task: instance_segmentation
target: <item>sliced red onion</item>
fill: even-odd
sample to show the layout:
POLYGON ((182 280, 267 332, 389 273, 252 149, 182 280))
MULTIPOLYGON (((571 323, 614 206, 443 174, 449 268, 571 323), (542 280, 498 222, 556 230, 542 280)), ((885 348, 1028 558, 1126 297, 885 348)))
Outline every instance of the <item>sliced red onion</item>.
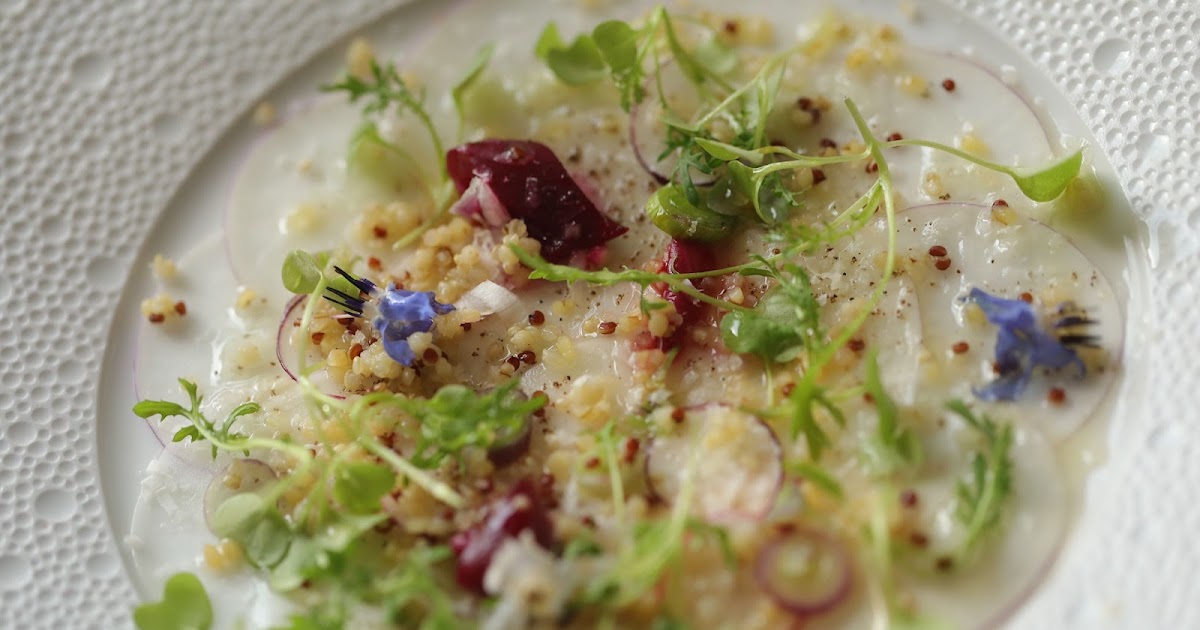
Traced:
POLYGON ((505 311, 516 305, 519 299, 512 291, 492 281, 484 281, 463 295, 454 305, 457 310, 475 310, 482 316, 487 316, 505 311))
POLYGON ((681 490, 689 474, 694 475, 692 503, 695 510, 713 522, 759 521, 770 512, 783 486, 782 448, 774 432, 761 418, 725 403, 712 403, 685 409, 683 419, 654 437, 648 448, 645 463, 646 480, 652 495, 671 503, 681 490), (693 457, 699 457, 695 466, 690 465, 693 457))
POLYGON ((216 475, 209 484, 204 494, 204 510, 206 522, 211 530, 213 522, 213 516, 220 505, 230 498, 239 494, 266 491, 277 479, 277 474, 265 463, 256 459, 239 459, 234 461, 216 475))
MULTIPOLYGON (((276 356, 278 364, 285 374, 295 382, 297 379, 295 360, 299 350, 292 342, 292 332, 301 318, 308 295, 299 295, 294 297, 286 304, 283 316, 277 330, 276 349, 276 356)), ((339 387, 333 383, 322 372, 309 377, 322 392, 339 399, 345 398, 345 392, 343 388, 339 387)))
POLYGON ((499 228, 507 224, 512 218, 486 179, 478 177, 474 177, 460 198, 451 208, 451 212, 473 220, 485 226, 499 228))
POLYGON ((760 550, 754 565, 754 575, 761 588, 779 607, 798 617, 813 617, 832 611, 848 597, 853 585, 853 570, 849 553, 841 543, 829 535, 812 530, 799 529, 773 540, 760 550))

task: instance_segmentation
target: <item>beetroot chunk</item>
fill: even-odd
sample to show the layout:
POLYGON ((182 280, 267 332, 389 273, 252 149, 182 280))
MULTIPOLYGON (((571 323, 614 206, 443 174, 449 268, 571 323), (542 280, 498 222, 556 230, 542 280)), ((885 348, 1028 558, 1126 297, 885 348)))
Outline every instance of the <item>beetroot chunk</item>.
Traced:
POLYGON ((549 549, 554 545, 553 526, 532 481, 527 478, 517 482, 506 496, 497 500, 490 505, 485 519, 480 523, 455 535, 450 542, 456 558, 456 580, 463 588, 482 595, 484 576, 495 554, 505 540, 515 537, 525 530, 530 530, 539 546, 549 549))
MULTIPOLYGON (((668 244, 660 269, 660 273, 682 274, 704 272, 716 269, 717 265, 713 251, 707 245, 694 241, 674 239, 668 244)), ((690 296, 674 291, 664 284, 657 288, 664 299, 674 305, 677 312, 683 320, 680 330, 696 322, 702 313, 704 304, 690 296)), ((699 286, 699 282, 694 280, 693 284, 699 286)))
POLYGON ((449 150, 446 157, 448 171, 460 194, 466 192, 476 178, 483 181, 511 217, 523 220, 530 236, 541 243, 541 255, 549 261, 559 263, 568 261, 574 254, 591 250, 626 232, 627 228, 613 221, 600 212, 569 174, 550 148, 534 141, 492 139, 465 144, 449 150))

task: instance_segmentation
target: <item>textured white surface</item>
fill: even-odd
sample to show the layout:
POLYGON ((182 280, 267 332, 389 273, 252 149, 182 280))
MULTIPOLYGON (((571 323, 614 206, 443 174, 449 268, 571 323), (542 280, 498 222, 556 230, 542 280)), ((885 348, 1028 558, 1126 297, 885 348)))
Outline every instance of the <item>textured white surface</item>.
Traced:
MULTIPOLYGON (((134 253, 168 198, 219 135, 264 89, 341 35, 402 0, 244 0, 238 3, 70 0, 0 0, 0 271, 0 628, 112 628, 124 626, 135 593, 123 574, 105 518, 96 471, 94 401, 108 324, 134 253)), ((1152 225, 1154 271, 1133 281, 1151 283, 1149 316, 1133 324, 1129 373, 1146 375, 1128 386, 1147 402, 1112 422, 1109 461, 1089 482, 1085 518, 1050 582, 1012 624, 1022 628, 1200 628, 1193 571, 1200 563, 1200 490, 1199 431, 1190 424, 1200 417, 1200 392, 1192 358, 1200 348, 1198 321, 1200 254, 1200 138, 1194 118, 1200 111, 1200 11, 1191 0, 953 0, 981 23, 1007 36, 1066 92, 1120 174, 1135 211, 1152 225)))

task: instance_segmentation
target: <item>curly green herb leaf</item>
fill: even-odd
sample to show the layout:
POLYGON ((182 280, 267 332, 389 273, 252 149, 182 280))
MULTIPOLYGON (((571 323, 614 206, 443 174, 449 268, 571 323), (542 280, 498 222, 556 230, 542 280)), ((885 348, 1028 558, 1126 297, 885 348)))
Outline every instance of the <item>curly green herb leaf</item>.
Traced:
POLYGON ((959 482, 956 488, 957 506, 955 512, 956 519, 965 529, 965 535, 957 554, 960 560, 968 560, 974 555, 982 540, 1001 526, 1007 501, 1012 493, 1012 459, 1013 431, 1011 425, 1000 425, 986 416, 977 416, 961 401, 955 400, 947 403, 946 407, 957 415, 976 431, 984 439, 984 448, 973 455, 967 479, 959 482))

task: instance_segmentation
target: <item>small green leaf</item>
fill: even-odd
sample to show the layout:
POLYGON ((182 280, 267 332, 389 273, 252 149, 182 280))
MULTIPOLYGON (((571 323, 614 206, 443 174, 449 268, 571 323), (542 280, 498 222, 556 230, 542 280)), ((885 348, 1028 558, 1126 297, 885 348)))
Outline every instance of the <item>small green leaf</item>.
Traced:
POLYGON ((545 62, 548 61, 550 52, 555 49, 560 49, 564 47, 564 43, 554 22, 549 22, 544 28, 536 42, 534 51, 535 57, 545 62))
POLYGON ((133 612, 134 622, 140 630, 207 630, 212 626, 213 614, 211 603, 202 583, 193 573, 176 573, 165 582, 162 601, 137 606, 133 612))
POLYGON ((322 276, 321 270, 317 265, 315 259, 305 251, 296 249, 288 253, 284 261, 281 274, 284 287, 290 292, 298 294, 307 294, 312 292, 318 284, 322 276))
POLYGON ((159 415, 164 419, 168 417, 186 415, 188 411, 179 404, 167 401, 159 401, 143 400, 135 404, 133 411, 136 415, 142 418, 148 418, 155 415, 159 415))
POLYGON ((264 499, 255 493, 241 493, 233 496, 221 503, 214 512, 212 526, 215 534, 224 537, 234 538, 244 531, 252 527, 257 521, 261 519, 267 508, 264 499))
MULTIPOLYGON (((350 141, 347 162, 348 170, 380 186, 389 195, 412 188, 428 187, 421 168, 411 154, 395 144, 384 139, 375 123, 367 121, 361 126, 350 141)), ((324 269, 331 257, 329 252, 321 252, 314 258, 317 269, 324 269)))
POLYGON ((198 411, 201 398, 198 394, 198 389, 197 384, 184 378, 181 378, 177 380, 181 387, 188 396, 192 407, 192 411, 198 411))
POLYGON ((744 160, 756 166, 762 163, 764 157, 762 153, 746 150, 733 145, 706 138, 698 137, 693 140, 709 154, 718 159, 728 162, 739 160, 744 160))
POLYGON ((789 217, 793 208, 798 205, 793 193, 782 183, 781 173, 775 172, 755 181, 754 207, 759 219, 768 226, 779 224, 789 217))
POLYGON ((607 75, 607 68, 602 55, 594 40, 589 36, 580 35, 568 48, 555 47, 548 50, 546 60, 547 64, 559 79, 569 85, 583 85, 599 81, 607 75))
POLYGON ((483 73, 494 53, 495 45, 489 42, 480 49, 464 77, 454 85, 451 91, 452 98, 459 121, 459 136, 461 137, 465 119, 463 100, 465 94, 483 73))
POLYGON ((733 71, 738 65, 738 58, 736 52, 731 48, 724 45, 715 36, 699 43, 695 48, 692 53, 697 62, 708 69, 712 73, 718 75, 725 75, 733 71))
POLYGON ((637 62, 639 32, 630 27, 627 23, 617 20, 603 22, 596 26, 592 34, 592 38, 604 61, 611 69, 614 74, 628 72, 637 62))
POLYGON ((384 466, 368 462, 349 462, 338 466, 334 473, 333 497, 343 507, 352 513, 365 514, 378 512, 380 508, 380 499, 393 489, 396 477, 393 470, 384 466))
POLYGON ((722 341, 729 350, 741 354, 755 354, 769 361, 775 361, 782 354, 804 343, 794 324, 787 317, 788 310, 778 294, 771 294, 753 311, 736 311, 726 314, 721 321, 722 341))
POLYGON ((1033 201, 1042 202, 1052 201, 1060 196, 1067 187, 1078 175, 1082 165, 1083 147, 1075 152, 1050 165, 1037 170, 1024 168, 1012 169, 1009 173, 1023 193, 1033 201))
POLYGON ((283 560, 291 541, 291 535, 286 523, 278 511, 268 506, 262 497, 253 493, 243 493, 231 497, 218 506, 213 516, 212 529, 217 535, 235 540, 242 545, 247 557, 256 567, 271 567, 283 560))
POLYGON ((172 437, 172 442, 180 442, 186 439, 189 439, 193 441, 201 441, 203 438, 194 425, 189 425, 178 430, 172 437))

